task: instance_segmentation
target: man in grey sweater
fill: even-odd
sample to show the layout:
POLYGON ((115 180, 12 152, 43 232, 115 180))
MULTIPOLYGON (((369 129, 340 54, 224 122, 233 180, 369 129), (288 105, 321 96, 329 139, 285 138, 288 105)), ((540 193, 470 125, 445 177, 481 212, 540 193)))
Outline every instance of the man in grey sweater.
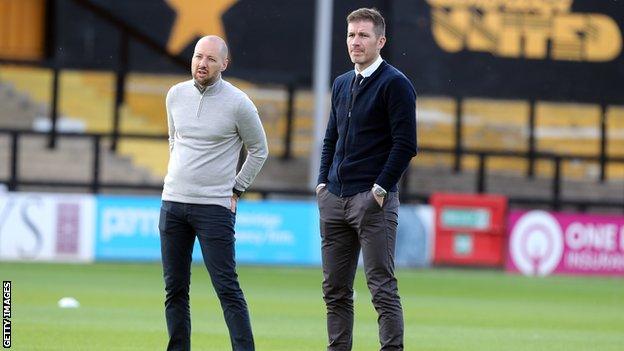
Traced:
POLYGON ((166 99, 169 133, 170 158, 163 191, 159 225, 164 279, 166 292, 165 311, 169 336, 168 350, 190 350, 190 321, 189 292, 192 250, 196 235, 199 241, 205 265, 221 304, 234 351, 254 351, 254 343, 247 305, 237 278, 234 249, 234 229, 236 206, 239 197, 250 185, 260 170, 268 155, 266 137, 255 106, 246 94, 221 78, 221 74, 228 66, 228 49, 224 40, 216 36, 206 36, 197 42, 191 64, 192 79, 175 85, 169 90, 166 99), (243 144, 248 154, 239 173, 235 171, 243 144))

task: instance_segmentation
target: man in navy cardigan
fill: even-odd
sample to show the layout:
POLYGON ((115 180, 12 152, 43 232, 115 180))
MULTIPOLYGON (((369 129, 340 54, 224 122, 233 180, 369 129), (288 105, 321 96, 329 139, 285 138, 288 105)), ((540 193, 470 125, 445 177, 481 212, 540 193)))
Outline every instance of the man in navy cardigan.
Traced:
POLYGON ((397 183, 416 152, 416 93, 410 81, 398 70, 384 61, 379 54, 385 43, 385 21, 376 9, 360 8, 347 17, 347 48, 355 69, 337 77, 333 84, 331 110, 323 145, 317 191, 320 216, 320 228, 322 239, 323 287, 324 299, 327 307, 328 351, 351 350, 353 325, 353 285, 361 249, 367 282, 378 317, 381 350, 403 350, 403 314, 394 271, 394 259, 399 205, 397 183))

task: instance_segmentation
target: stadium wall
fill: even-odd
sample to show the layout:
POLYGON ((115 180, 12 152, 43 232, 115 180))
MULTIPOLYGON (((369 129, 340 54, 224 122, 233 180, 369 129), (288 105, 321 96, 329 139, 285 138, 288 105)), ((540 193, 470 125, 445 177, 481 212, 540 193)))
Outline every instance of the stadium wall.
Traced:
MULTIPOLYGON (((386 16, 389 41, 382 51, 382 56, 406 74, 412 81, 419 95, 431 95, 533 100, 570 101, 605 104, 624 104, 624 85, 620 84, 620 78, 624 73, 624 7, 616 1, 569 0, 545 1, 493 0, 417 0, 334 1, 331 72, 333 78, 352 67, 345 50, 345 17, 352 10, 362 6, 378 7, 386 16)), ((218 33, 229 41, 232 63, 225 74, 257 83, 281 83, 305 87, 311 84, 314 29, 313 25, 314 1, 260 0, 231 0, 204 5, 190 0, 170 1, 120 1, 88 0, 158 43, 172 55, 187 58, 191 57, 194 44, 199 36, 218 33), (205 23, 196 22, 193 16, 198 10, 205 14, 205 23), (282 33, 297 32, 296 40, 282 33)), ((119 64, 121 31, 73 1, 56 1, 57 60, 60 67, 116 70, 119 64)), ((165 73, 180 73, 180 68, 138 42, 130 41, 129 70, 165 73)))
MULTIPOLYGON (((127 196, 0 192, 0 261, 92 262, 97 261, 127 261, 138 262, 160 261, 160 246, 158 229, 160 198, 155 196, 127 196)), ((535 210, 531 211, 511 211, 506 217, 505 224, 508 243, 503 249, 506 256, 505 268, 508 272, 542 276, 555 274, 624 276, 624 216, 596 216, 535 210)), ((314 201, 243 201, 239 204, 236 227, 237 262, 252 265, 286 265, 319 266, 321 262, 318 209, 314 201)), ((431 266, 435 235, 433 207, 425 205, 403 205, 400 209, 396 254, 396 265, 402 267, 426 267, 431 266)), ((196 244, 193 256, 194 263, 201 263, 200 249, 196 244)))

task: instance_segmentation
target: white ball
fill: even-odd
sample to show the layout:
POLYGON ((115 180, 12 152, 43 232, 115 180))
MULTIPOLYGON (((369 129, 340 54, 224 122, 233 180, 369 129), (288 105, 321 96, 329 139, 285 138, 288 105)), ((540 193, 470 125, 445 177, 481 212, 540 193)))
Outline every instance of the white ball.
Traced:
POLYGON ((63 308, 76 308, 80 307, 80 303, 74 298, 72 297, 62 297, 58 302, 58 307, 63 308))

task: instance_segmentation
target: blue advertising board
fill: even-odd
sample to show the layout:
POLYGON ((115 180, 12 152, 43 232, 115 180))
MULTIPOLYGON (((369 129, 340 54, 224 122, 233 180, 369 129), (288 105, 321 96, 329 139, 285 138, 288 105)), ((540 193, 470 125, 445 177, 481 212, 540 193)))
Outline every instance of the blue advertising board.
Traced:
POLYGON ((100 195, 96 197, 96 223, 95 260, 161 260, 158 225, 161 201, 160 197, 100 195))
MULTIPOLYGON (((317 204, 311 201, 240 201, 236 218, 236 254, 237 262, 247 264, 321 265, 319 222, 317 204)), ((161 199, 155 196, 124 196, 102 195, 96 197, 96 220, 95 259, 100 261, 104 260, 125 261, 156 261, 161 259, 158 225, 161 199)), ((430 265, 431 259, 430 250, 432 242, 432 214, 430 206, 417 206, 403 205, 400 210, 400 217, 397 236, 396 265, 404 267, 421 267, 430 265)), ((196 262, 202 262, 201 251, 196 240, 192 258, 196 262)))
MULTIPOLYGON (((314 202, 270 201, 253 202, 249 201, 240 201, 236 218, 236 255, 238 263, 261 264, 287 264, 316 265, 320 264, 320 239, 318 229, 318 212, 314 202)), ((121 260, 144 261, 161 260, 158 224, 161 203, 159 197, 117 196, 103 195, 97 197, 95 260, 121 260)), ((197 242, 192 255, 194 261, 201 262, 201 251, 197 242)))
POLYGON ((241 263, 319 265, 321 261, 318 208, 314 202, 275 201, 247 202, 242 201, 239 206, 236 221, 236 251, 237 261, 241 263))

